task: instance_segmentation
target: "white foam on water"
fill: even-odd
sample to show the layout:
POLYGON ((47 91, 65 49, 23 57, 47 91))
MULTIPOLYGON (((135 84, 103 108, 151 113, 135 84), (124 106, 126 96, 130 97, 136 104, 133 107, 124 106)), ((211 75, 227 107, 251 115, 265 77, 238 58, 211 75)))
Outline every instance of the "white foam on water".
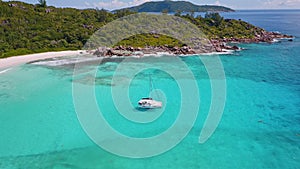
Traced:
POLYGON ((60 66, 73 64, 85 62, 100 60, 99 59, 98 57, 75 57, 73 58, 69 58, 65 59, 61 58, 57 58, 50 60, 43 60, 31 63, 32 64, 36 65, 53 66, 60 66))
POLYGON ((10 69, 6 69, 2 71, 0 71, 0 74, 6 73, 7 72, 13 68, 8 68, 10 69))
POLYGON ((209 55, 207 56, 214 55, 230 55, 234 53, 236 51, 232 50, 229 50, 223 49, 223 52, 214 52, 208 53, 198 54, 201 55, 205 55, 203 56, 209 55))
POLYGON ((119 56, 103 57, 105 56, 98 57, 94 56, 78 57, 57 58, 53 58, 50 60, 42 60, 31 63, 31 64, 36 65, 51 66, 55 67, 56 66, 61 66, 74 64, 86 62, 90 62, 99 60, 103 59, 107 59, 112 58, 110 59, 125 58, 136 58, 136 59, 148 57, 155 57, 172 56, 176 56, 185 57, 194 56, 218 55, 228 55, 233 53, 235 51, 233 50, 223 50, 223 52, 215 52, 198 54, 178 55, 173 54, 168 52, 159 52, 151 54, 145 54, 142 56, 137 55, 127 56, 119 56))

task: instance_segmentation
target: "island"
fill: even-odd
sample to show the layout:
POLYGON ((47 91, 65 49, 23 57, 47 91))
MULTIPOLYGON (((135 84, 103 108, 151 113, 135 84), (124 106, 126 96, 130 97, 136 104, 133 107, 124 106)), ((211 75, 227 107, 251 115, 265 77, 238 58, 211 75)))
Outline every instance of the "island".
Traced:
POLYGON ((159 1, 147 2, 142 4, 138 6, 116 10, 114 12, 118 11, 127 10, 134 12, 171 12, 169 13, 182 12, 234 12, 234 10, 223 6, 209 5, 197 5, 190 2, 184 1, 177 1, 165 0, 163 1, 159 1))

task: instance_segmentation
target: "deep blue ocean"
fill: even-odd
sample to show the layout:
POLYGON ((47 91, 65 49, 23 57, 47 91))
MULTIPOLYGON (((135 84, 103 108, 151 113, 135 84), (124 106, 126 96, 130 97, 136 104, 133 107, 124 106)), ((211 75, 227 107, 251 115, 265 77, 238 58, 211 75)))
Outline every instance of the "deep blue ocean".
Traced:
MULTIPOLYGON (((78 169, 115 168, 119 169, 162 168, 178 169, 187 168, 223 169, 240 168, 251 169, 258 168, 287 169, 300 169, 300 31, 300 10, 277 10, 263 11, 251 10, 221 14, 226 18, 241 19, 270 31, 275 31, 296 36, 292 43, 284 39, 278 43, 238 44, 246 50, 227 55, 220 55, 226 77, 226 104, 220 123, 211 137, 203 144, 199 144, 199 136, 207 117, 213 95, 211 84, 208 73, 198 56, 182 57, 176 58, 185 63, 196 79, 187 79, 184 67, 169 57, 151 57, 139 60, 129 60, 127 64, 114 79, 115 74, 121 64, 117 59, 104 62, 98 67, 92 64, 78 69, 78 74, 74 75, 74 66, 54 66, 46 63, 50 60, 39 62, 44 64, 28 64, 13 68, 0 74, 0 169, 36 168, 67 169, 71 168, 78 169), (75 103, 82 103, 85 112, 93 110, 89 103, 91 98, 88 92, 79 92, 82 97, 74 98, 74 84, 83 88, 91 90, 98 106, 108 124, 116 131, 130 137, 137 138, 150 138, 160 134, 173 127, 179 115, 179 111, 183 106, 193 109, 195 105, 194 97, 199 94, 200 101, 196 100, 198 113, 192 128, 180 143, 164 153, 147 158, 127 158, 113 154, 101 148, 92 141, 84 131, 79 121, 75 103), (113 90, 120 91, 127 89, 125 84, 130 84, 127 93, 132 105, 149 92, 149 73, 156 88, 163 93, 151 93, 154 98, 163 100, 165 104, 163 109, 143 111, 136 109, 123 109, 130 115, 144 116, 161 115, 149 123, 136 123, 123 117, 115 105, 115 99, 121 99, 127 95, 118 94, 113 96, 113 90), (146 67, 150 64, 156 68, 144 70, 139 73, 132 79, 127 74, 141 64, 146 67), (169 70, 175 70, 177 79, 163 71, 166 67, 169 70), (179 84, 189 84, 196 80, 197 89, 179 84), (180 92, 185 90, 189 93, 187 97, 180 92)), ((123 149, 135 154, 151 149, 159 149, 173 141, 191 122, 186 118, 175 131, 174 135, 167 137, 165 143, 154 142, 139 149, 128 147, 115 137, 105 137, 100 144, 105 143, 117 148, 123 149)), ((92 119, 90 129, 96 128, 97 121, 92 119)), ((206 60, 216 55, 200 56, 206 60)), ((103 133, 98 131, 101 136, 105 133, 107 128, 103 128, 103 133)))

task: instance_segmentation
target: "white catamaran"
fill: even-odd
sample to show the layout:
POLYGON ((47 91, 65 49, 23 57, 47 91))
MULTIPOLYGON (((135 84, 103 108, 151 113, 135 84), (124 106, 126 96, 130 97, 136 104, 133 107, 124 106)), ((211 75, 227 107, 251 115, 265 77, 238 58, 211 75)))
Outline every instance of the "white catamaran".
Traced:
MULTIPOLYGON (((162 106, 162 102, 154 100, 153 98, 149 97, 145 98, 142 98, 138 103, 139 108, 148 109, 161 108, 162 106)), ((149 77, 150 81, 150 94, 153 89, 153 85, 152 81, 151 76, 149 77)))

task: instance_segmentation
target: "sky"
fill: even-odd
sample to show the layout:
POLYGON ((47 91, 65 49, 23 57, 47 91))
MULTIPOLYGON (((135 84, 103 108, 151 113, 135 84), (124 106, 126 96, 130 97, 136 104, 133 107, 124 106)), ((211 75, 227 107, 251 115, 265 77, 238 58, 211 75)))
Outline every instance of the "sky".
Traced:
MULTIPOLYGON (((185 0, 200 5, 220 5, 232 8, 237 10, 242 9, 300 9, 300 0, 185 0)), ((158 0, 47 0, 47 4, 52 6, 61 7, 71 7, 83 9, 84 8, 95 8, 97 7, 101 9, 103 8, 109 10, 118 9, 126 7, 139 5, 148 1, 160 1, 158 0)), ((25 2, 35 4, 39 1, 37 0, 18 0, 25 2)), ((9 0, 4 0, 7 1, 9 0)))

